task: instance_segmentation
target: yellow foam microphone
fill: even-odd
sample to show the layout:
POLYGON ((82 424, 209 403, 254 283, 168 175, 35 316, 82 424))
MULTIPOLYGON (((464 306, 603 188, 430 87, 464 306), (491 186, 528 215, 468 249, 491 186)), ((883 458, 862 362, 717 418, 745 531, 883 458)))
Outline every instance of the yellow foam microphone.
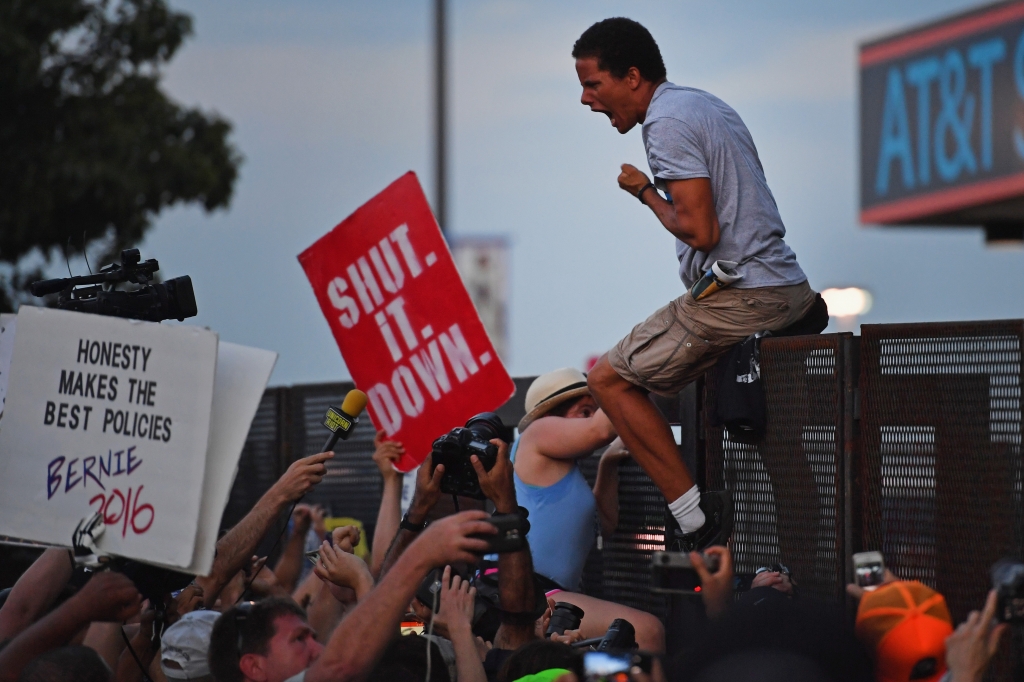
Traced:
POLYGON ((332 406, 328 408, 324 424, 332 433, 323 447, 322 452, 332 451, 339 439, 346 440, 360 420, 358 418, 367 404, 368 398, 364 392, 358 389, 352 389, 346 396, 340 409, 332 406))

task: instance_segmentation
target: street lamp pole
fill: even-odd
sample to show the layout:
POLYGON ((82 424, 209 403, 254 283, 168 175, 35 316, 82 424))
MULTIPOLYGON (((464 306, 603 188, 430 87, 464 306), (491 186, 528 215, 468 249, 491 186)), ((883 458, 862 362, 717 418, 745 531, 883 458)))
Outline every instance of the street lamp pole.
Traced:
POLYGON ((434 22, 435 34, 434 38, 435 96, 435 199, 434 212, 443 234, 447 232, 447 117, 446 95, 447 85, 446 52, 446 0, 434 0, 434 22))

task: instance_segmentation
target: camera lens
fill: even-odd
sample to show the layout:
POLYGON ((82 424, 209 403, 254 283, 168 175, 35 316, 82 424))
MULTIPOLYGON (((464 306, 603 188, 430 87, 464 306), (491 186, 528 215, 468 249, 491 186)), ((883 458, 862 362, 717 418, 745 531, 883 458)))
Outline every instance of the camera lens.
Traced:
POLYGON ((465 427, 482 440, 487 441, 498 438, 508 443, 512 441, 510 430, 504 425, 499 416, 491 412, 486 412, 477 415, 469 419, 466 423, 465 427))
POLYGON ((556 633, 560 635, 564 634, 565 630, 573 630, 578 629, 584 615, 584 611, 576 605, 565 602, 557 602, 553 611, 546 634, 549 638, 552 633, 556 633))

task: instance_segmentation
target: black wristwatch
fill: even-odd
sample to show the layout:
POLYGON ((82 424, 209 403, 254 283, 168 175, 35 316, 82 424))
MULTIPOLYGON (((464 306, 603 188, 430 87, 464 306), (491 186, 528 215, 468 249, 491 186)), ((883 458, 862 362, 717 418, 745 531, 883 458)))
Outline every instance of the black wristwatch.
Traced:
POLYGON ((427 525, 427 521, 425 520, 420 523, 414 523, 409 520, 409 513, 407 512, 403 517, 400 523, 400 529, 404 529, 414 533, 418 533, 424 530, 427 525))
POLYGON ((640 189, 636 196, 640 202, 646 205, 642 197, 645 191, 649 189, 655 189, 656 191, 656 186, 652 182, 648 182, 644 187, 640 189))

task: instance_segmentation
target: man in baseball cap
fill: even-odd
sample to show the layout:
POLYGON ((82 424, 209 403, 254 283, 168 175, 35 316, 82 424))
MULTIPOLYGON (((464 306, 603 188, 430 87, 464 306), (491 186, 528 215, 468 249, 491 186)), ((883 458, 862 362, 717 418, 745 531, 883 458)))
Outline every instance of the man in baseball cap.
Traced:
POLYGON ((918 581, 897 581, 883 584, 873 591, 865 591, 859 605, 856 621, 856 634, 875 661, 876 681, 881 682, 908 682, 912 680, 939 681, 946 671, 946 640, 953 632, 952 620, 943 596, 918 581))
POLYGON ((160 667, 167 679, 212 682, 213 680, 208 663, 207 653, 214 624, 220 615, 218 611, 198 610, 186 614, 163 633, 160 667))

